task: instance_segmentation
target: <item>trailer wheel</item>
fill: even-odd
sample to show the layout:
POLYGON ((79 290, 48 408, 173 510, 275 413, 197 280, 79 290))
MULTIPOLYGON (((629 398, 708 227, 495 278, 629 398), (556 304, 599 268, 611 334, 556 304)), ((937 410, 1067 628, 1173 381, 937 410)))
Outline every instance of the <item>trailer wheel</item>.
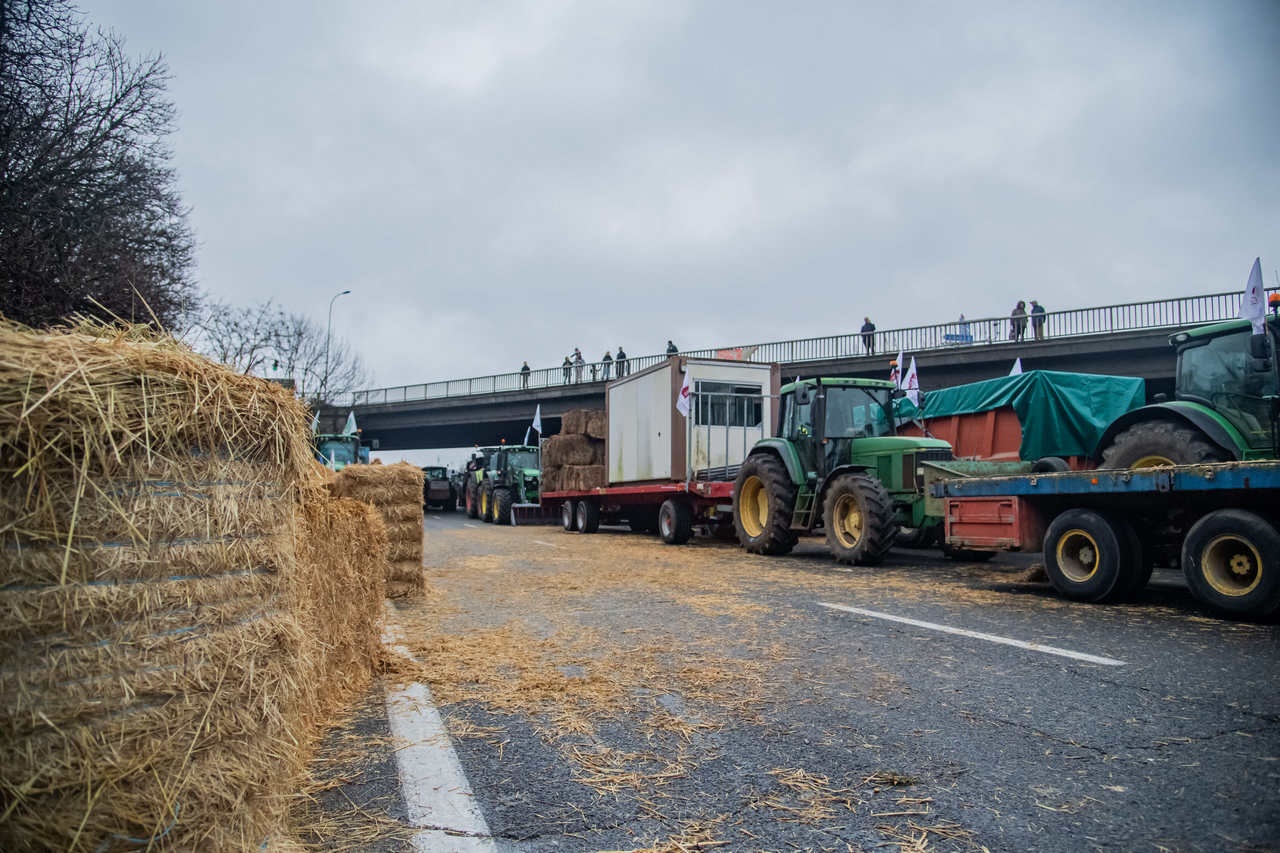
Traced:
POLYGON ((1110 446, 1103 450, 1101 468, 1111 469, 1140 468, 1227 461, 1227 457, 1221 449, 1210 443, 1200 431, 1168 421, 1157 420, 1137 423, 1116 435, 1110 446))
POLYGON ((1206 514, 1192 526, 1183 544, 1182 565, 1187 582, 1196 598, 1228 614, 1264 618, 1280 608, 1280 531, 1268 520, 1252 512, 1238 509, 1223 509, 1206 514))
POLYGON ((599 525, 599 505, 590 500, 582 500, 577 502, 575 516, 575 526, 578 532, 585 534, 589 534, 597 532, 599 525))
POLYGON ((495 488, 492 495, 493 505, 492 511, 495 524, 504 525, 511 523, 513 498, 509 488, 495 488))
POLYGON ((478 484, 473 480, 467 483, 464 497, 465 503, 465 509, 467 517, 474 519, 479 518, 479 513, 477 489, 478 484))
POLYGON ((692 511, 689 505, 683 501, 665 500, 658 511, 658 531, 664 543, 677 545, 687 543, 692 535, 692 511))
POLYGON ((566 532, 574 532, 575 528, 575 506, 573 500, 566 500, 561 503, 561 519, 562 529, 566 532))
POLYGON ((827 490, 823 515, 827 544, 837 562, 853 565, 874 565, 881 562, 894 544, 898 530, 889 493, 879 480, 862 474, 848 473, 839 476, 827 490))
POLYGON ((797 540, 790 527, 797 491, 780 459, 764 453, 750 456, 743 463, 736 479, 734 493, 734 524, 739 543, 750 553, 765 555, 782 555, 791 551, 797 540))
POLYGON ((1046 571, 1053 586, 1065 597, 1092 602, 1101 602, 1123 595, 1129 591, 1133 570, 1133 541, 1126 534, 1122 523, 1117 523, 1104 514, 1085 509, 1071 509, 1060 514, 1051 522, 1045 536, 1043 557, 1046 571))
POLYGON ((1154 555, 1151 548, 1145 543, 1138 531, 1138 527, 1128 519, 1111 515, 1109 519, 1123 538, 1127 546, 1127 560, 1123 561, 1121 567, 1122 577, 1115 594, 1117 598, 1134 598, 1145 589, 1154 571, 1154 555))

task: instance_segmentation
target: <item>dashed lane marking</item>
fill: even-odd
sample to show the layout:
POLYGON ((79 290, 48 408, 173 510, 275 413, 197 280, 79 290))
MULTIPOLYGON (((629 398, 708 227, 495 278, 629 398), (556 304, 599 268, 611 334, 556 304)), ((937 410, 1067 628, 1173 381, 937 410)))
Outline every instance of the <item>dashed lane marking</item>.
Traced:
POLYGON ((530 540, 535 544, 543 545, 544 546, 558 549, 562 549, 565 547, 560 545, 540 540, 530 540))
POLYGON ((865 609, 825 602, 817 602, 821 606, 832 609, 908 625, 916 627, 980 640, 1107 666, 1123 666, 1126 662, 1120 660, 1083 653, 1052 646, 994 635, 865 609))
POLYGON ((463 527, 472 528, 478 528, 482 525, 479 525, 471 523, 464 523, 463 527))

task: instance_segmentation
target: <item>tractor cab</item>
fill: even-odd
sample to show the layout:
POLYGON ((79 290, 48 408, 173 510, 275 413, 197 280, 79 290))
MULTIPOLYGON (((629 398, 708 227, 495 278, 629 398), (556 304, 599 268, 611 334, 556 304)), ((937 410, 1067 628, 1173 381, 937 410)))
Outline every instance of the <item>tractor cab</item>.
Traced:
POLYGON ((367 455, 362 457, 362 449, 359 437, 355 435, 318 434, 314 436, 313 447, 316 459, 335 471, 340 470, 348 465, 358 464, 367 460, 367 455))

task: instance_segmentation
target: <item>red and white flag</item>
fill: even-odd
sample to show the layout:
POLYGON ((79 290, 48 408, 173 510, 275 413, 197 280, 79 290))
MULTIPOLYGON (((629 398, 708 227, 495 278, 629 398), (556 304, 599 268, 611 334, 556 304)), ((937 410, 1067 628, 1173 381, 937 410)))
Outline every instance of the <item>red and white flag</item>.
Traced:
POLYGON ((676 400, 676 408, 683 416, 688 417, 690 409, 691 383, 691 373, 686 369, 684 379, 676 400))
POLYGON ((896 360, 891 363, 889 381, 893 382, 895 387, 900 388, 905 387, 903 381, 902 366, 904 362, 904 353, 900 350, 896 360))
POLYGON ((902 382, 902 386, 906 392, 908 398, 914 405, 918 406, 920 397, 919 392, 919 384, 916 363, 912 356, 909 367, 902 382))

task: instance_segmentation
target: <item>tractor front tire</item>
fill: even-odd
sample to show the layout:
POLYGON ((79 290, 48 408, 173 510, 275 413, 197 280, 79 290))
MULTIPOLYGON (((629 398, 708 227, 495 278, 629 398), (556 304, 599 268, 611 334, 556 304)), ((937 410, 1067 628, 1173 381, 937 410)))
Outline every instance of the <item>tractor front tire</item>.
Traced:
POLYGON ((847 473, 838 477, 827 490, 823 515, 827 544, 837 562, 850 565, 875 565, 880 563, 894 545, 898 531, 891 499, 887 490, 879 480, 863 474, 847 473))
POLYGON ((798 491, 781 460, 772 455, 763 453, 750 456, 743 463, 736 479, 734 491, 734 524, 739 543, 750 553, 764 555, 782 555, 791 551, 798 540, 790 527, 798 491))
POLYGON ((513 501, 511 489, 500 487, 493 490, 493 509, 494 523, 501 525, 509 525, 511 522, 513 501))
POLYGON ((1228 461, 1228 456, 1223 450, 1210 442, 1199 430, 1169 421, 1158 420, 1137 423, 1120 432, 1109 446, 1102 451, 1101 468, 1110 469, 1142 468, 1228 461))
POLYGON ((1256 618, 1266 617, 1280 609, 1280 530, 1264 517, 1242 509, 1223 509, 1208 513, 1191 526, 1183 545, 1182 568, 1190 589, 1197 599, 1228 615, 1256 618))

